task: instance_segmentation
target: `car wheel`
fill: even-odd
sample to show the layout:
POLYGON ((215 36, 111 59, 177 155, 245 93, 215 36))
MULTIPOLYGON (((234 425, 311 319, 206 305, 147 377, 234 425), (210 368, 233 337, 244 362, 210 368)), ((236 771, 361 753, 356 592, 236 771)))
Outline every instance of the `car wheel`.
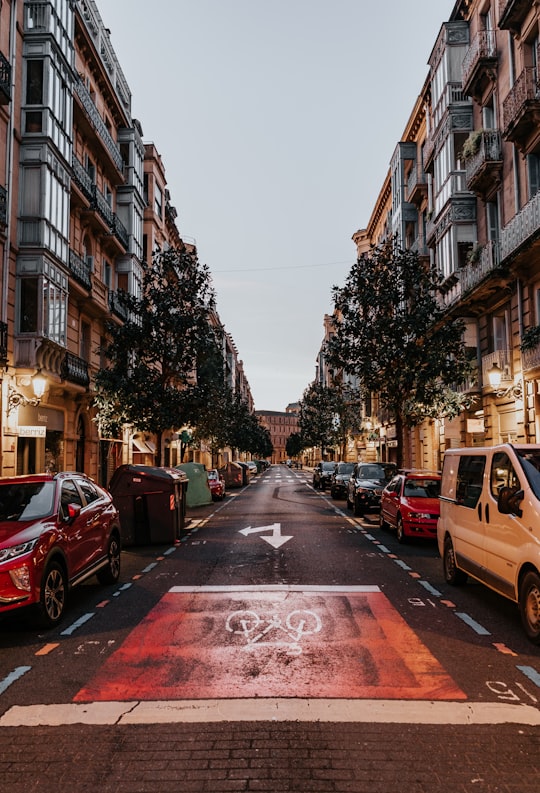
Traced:
POLYGON ((108 564, 97 572, 97 578, 100 583, 105 585, 114 584, 118 581, 120 575, 121 559, 121 553, 120 544, 117 534, 112 534, 109 540, 108 551, 107 550, 108 564))
POLYGON ((455 554, 452 541, 449 536, 444 541, 443 562, 444 576, 447 583, 454 586, 458 586, 464 584, 467 579, 467 574, 456 567, 455 554))
POLYGON ((45 628, 54 628, 61 620, 65 611, 67 590, 66 574, 62 566, 57 562, 53 561, 46 568, 43 575, 41 583, 40 601, 38 607, 38 619, 41 626, 45 628))
POLYGON ((534 571, 529 571, 524 577, 520 585, 519 600, 519 607, 522 623, 526 634, 529 640, 535 644, 540 644, 540 576, 534 571))
POLYGON ((363 517, 364 515, 364 509, 361 507, 359 502, 357 498, 355 496, 354 505, 354 515, 357 517, 363 517))
POLYGON ((347 494, 346 499, 346 506, 348 510, 352 510, 353 506, 352 500, 351 502, 348 492, 347 494))
POLYGON ((404 531, 402 516, 399 513, 397 517, 396 530, 397 541, 403 544, 407 542, 407 536, 404 531))

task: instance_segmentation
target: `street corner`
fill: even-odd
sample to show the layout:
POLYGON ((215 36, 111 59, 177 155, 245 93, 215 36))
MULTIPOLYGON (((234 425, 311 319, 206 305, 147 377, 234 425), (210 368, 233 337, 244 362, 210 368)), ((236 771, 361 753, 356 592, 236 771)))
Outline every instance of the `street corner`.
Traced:
POLYGON ((73 700, 78 702, 99 701, 198 699, 258 697, 362 698, 454 700, 467 698, 377 587, 296 588, 275 586, 266 588, 248 587, 240 589, 176 587, 169 591, 73 700))

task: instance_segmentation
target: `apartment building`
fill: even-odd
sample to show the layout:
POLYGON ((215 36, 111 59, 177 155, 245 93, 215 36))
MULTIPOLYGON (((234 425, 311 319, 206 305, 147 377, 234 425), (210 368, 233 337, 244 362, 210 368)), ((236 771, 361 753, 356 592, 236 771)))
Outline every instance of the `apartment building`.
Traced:
MULTIPOLYGON (((406 464, 420 467, 439 468, 446 447, 493 444, 503 441, 538 442, 540 425, 540 157, 540 86, 538 70, 540 31, 540 11, 535 4, 513 0, 457 0, 448 21, 443 21, 429 58, 427 77, 395 151, 368 225, 352 235, 359 255, 395 233, 402 247, 414 249, 439 269, 444 277, 440 298, 449 316, 459 316, 465 323, 465 342, 476 369, 467 382, 455 386, 468 397, 468 406, 456 420, 428 420, 410 432, 404 448, 406 464)), ((392 420, 377 413, 376 399, 365 408, 372 412, 385 459, 391 459, 392 420)))
POLYGON ((288 458, 286 447, 287 441, 290 435, 295 434, 299 432, 299 416, 297 403, 292 403, 287 406, 286 411, 272 411, 256 410, 255 413, 261 425, 269 431, 273 449, 271 462, 274 464, 284 463, 288 458))
MULTIPOLYGON (((131 93, 94 0, 7 0, 0 4, 0 309, 1 423, 0 475, 10 475, 44 470, 81 469, 105 485, 118 464, 130 462, 154 463, 155 438, 127 426, 118 438, 100 437, 93 400, 93 378, 105 362, 100 355, 108 322, 125 322, 125 309, 118 298, 119 290, 139 297, 142 283, 142 265, 157 250, 175 247, 197 256, 195 240, 181 239, 161 157, 154 143, 144 143, 141 123, 131 116, 131 93)), ((179 462, 181 433, 171 431, 164 439, 163 459, 179 462)), ((249 396, 249 389, 241 364, 231 358, 236 386, 249 396)))

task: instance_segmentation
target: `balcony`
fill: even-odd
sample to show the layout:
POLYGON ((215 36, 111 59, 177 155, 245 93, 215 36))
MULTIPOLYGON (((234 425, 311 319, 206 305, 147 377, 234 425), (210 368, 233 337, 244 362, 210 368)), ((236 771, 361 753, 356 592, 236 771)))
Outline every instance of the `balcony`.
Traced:
POLYGON ((87 388, 90 382, 88 370, 88 363, 81 358, 69 352, 66 352, 60 367, 61 379, 87 388))
POLYGON ((4 368, 7 364, 8 356, 8 326, 6 322, 0 321, 0 366, 4 368))
POLYGON ((69 255, 69 269, 71 274, 77 282, 89 291, 92 289, 91 277, 91 266, 89 262, 81 257, 72 250, 70 248, 69 255))
POLYGON ((482 30, 475 36, 465 56, 462 66, 462 80, 464 93, 480 101, 488 87, 496 82, 498 59, 496 45, 495 30, 482 30))
POLYGON ((540 343, 531 348, 522 351, 522 364, 523 372, 530 373, 540 369, 540 343))
POLYGON ((514 33, 519 33, 522 24, 532 7, 531 0, 499 0, 499 28, 509 30, 514 33))
POLYGON ((124 303, 122 302, 118 292, 109 289, 109 308, 113 314, 124 322, 128 320, 128 310, 124 303))
POLYGON ((427 177, 425 173, 421 162, 416 162, 408 176, 406 190, 406 201, 419 206, 427 196, 427 177))
POLYGON ((0 52, 0 105, 8 105, 11 100, 11 65, 5 56, 0 52))
POLYGON ((528 154, 537 141, 540 134, 540 92, 536 69, 526 67, 517 79, 503 102, 503 137, 517 146, 523 154, 528 154))
POLYGON ((506 283, 505 268, 501 266, 499 245, 495 242, 491 241, 478 249, 479 253, 475 261, 471 262, 460 270, 461 296, 462 300, 466 299, 468 293, 474 293, 474 299, 482 299, 490 293, 497 290, 506 283))
POLYGON ((497 129, 479 132, 478 147, 476 152, 467 158, 465 166, 467 187, 480 197, 487 201, 491 200, 496 194, 500 186, 502 177, 502 147, 500 133, 497 129))
POLYGON ((502 262, 509 257, 516 257, 526 247, 529 255, 534 252, 530 250, 532 245, 536 249, 540 241, 540 191, 526 204, 502 230, 500 245, 502 262))
POLYGON ((81 79, 76 79, 74 84, 75 94, 79 99, 86 118, 92 130, 96 133, 111 161, 118 172, 123 175, 123 161, 118 144, 113 139, 104 121, 98 111, 93 101, 89 92, 81 79))
POLYGON ((6 227, 7 223, 7 191, 4 187, 0 186, 0 227, 6 227))

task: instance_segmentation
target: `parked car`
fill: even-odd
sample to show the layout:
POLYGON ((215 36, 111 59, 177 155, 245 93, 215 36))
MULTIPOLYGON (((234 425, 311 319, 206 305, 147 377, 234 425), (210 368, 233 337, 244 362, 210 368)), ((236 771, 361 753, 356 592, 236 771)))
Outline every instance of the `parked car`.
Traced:
POLYGON ((313 487, 316 489, 325 490, 328 484, 329 487, 336 464, 335 462, 321 461, 315 466, 313 474, 313 487))
POLYGON ((408 537, 419 537, 435 539, 437 535, 437 523, 440 512, 440 504, 439 500, 441 481, 441 473, 418 470, 397 474, 382 491, 381 500, 380 524, 382 528, 392 528, 396 530, 398 542, 406 542, 408 537))
POLYGON ((219 473, 217 469, 211 469, 207 471, 208 482, 213 500, 224 500, 226 493, 225 477, 219 473))
POLYGON ((102 584, 113 584, 118 580, 120 572, 121 539, 119 514, 109 493, 81 473, 62 472, 57 474, 40 474, 0 479, 0 614, 31 605, 35 608, 40 624, 44 627, 52 627, 59 623, 64 614, 68 592, 70 588, 95 574, 102 584))
POLYGON ((441 487, 441 509, 437 533, 445 580, 450 585, 463 585, 470 576, 518 605, 524 630, 531 643, 540 644, 540 445, 501 444, 497 446, 447 449, 444 456, 441 487))
POLYGON ((331 497, 334 499, 343 498, 347 497, 348 482, 351 474, 354 468, 354 463, 348 462, 338 462, 331 477, 330 490, 331 497))
POLYGON ((394 463, 360 462, 355 465, 348 483, 347 494, 347 507, 354 510, 355 516, 362 516, 367 512, 372 512, 379 509, 382 490, 397 472, 397 467, 394 463))

